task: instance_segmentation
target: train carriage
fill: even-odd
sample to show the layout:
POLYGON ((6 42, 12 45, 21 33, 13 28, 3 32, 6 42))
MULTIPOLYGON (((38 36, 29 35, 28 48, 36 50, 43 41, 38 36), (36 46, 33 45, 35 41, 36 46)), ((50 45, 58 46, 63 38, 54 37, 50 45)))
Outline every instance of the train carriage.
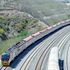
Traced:
POLYGON ((38 33, 32 34, 33 39, 34 37, 34 42, 41 38, 40 33, 41 32, 36 32, 38 33))
POLYGON ((39 32, 42 34, 40 34, 42 38, 43 37, 47 34, 47 30, 49 30, 47 28, 39 32))
POLYGON ((26 48, 33 43, 33 38, 34 37, 30 36, 22 40, 26 42, 25 44, 25 48, 26 48))

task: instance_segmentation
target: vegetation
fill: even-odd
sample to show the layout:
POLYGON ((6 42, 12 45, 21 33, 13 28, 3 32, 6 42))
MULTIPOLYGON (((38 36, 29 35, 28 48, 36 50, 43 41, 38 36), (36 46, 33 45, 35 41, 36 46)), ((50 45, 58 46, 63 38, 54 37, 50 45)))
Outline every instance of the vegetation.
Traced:
POLYGON ((13 15, 9 17, 8 15, 6 19, 6 16, 0 16, 0 51, 1 49, 0 54, 1 54, 6 51, 9 47, 11 47, 19 41, 32 34, 33 33, 34 33, 43 29, 46 27, 47 27, 47 25, 34 18, 31 18, 24 14, 23 13, 21 17, 19 13, 18 18, 17 15, 13 15), (43 24, 44 26, 43 27, 39 24, 43 24))
POLYGON ((62 3, 62 2, 58 2, 56 0, 21 0, 19 1, 19 0, 16 1, 16 0, 12 2, 13 4, 15 1, 16 5, 15 8, 16 8, 22 11, 25 11, 25 12, 29 13, 32 15, 36 18, 40 19, 42 21, 49 24, 50 25, 56 24, 57 22, 59 22, 59 21, 63 21, 63 20, 69 19, 68 15, 70 15, 70 7, 68 7, 65 3, 62 3), (48 17, 48 16, 58 15, 54 17, 51 17, 51 18, 45 20, 43 19, 44 16, 48 17), (21 8, 19 9, 19 7, 21 8), (22 4, 20 5, 20 4, 22 4), (19 4, 19 5, 18 4, 19 4), (18 6, 17 6, 18 5, 18 6), (46 20, 47 20, 47 21, 46 20))

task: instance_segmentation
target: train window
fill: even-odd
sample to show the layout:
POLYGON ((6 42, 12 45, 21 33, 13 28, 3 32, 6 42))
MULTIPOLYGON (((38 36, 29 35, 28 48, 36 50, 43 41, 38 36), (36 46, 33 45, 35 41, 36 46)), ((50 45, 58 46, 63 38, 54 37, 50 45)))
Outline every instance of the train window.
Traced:
POLYGON ((17 45, 21 43, 19 42, 17 43, 15 44, 17 45))

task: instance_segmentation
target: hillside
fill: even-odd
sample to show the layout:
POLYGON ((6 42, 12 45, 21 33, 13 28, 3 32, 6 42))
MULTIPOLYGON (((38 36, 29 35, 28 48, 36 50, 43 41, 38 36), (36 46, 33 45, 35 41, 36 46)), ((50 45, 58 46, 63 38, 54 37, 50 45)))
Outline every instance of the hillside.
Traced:
POLYGON ((3 8, 9 7, 14 8, 19 10, 24 11, 30 14, 34 17, 37 18, 46 23, 49 25, 52 25, 60 21, 65 20, 70 18, 69 14, 70 16, 70 8, 64 3, 58 2, 55 0, 7 0, 6 2, 2 2, 4 1, 2 0, 1 1, 0 3, 2 4, 0 7, 3 8))
MULTIPOLYGON (((63 20, 65 20, 69 18, 68 16, 70 14, 70 8, 66 6, 66 4, 58 2, 52 0, 32 0, 28 2, 29 3, 29 5, 31 5, 31 6, 27 6, 28 4, 25 5, 25 3, 27 3, 26 1, 25 3, 23 2, 24 3, 23 6, 24 9, 23 10, 25 10, 26 12, 31 13, 35 17, 45 22, 45 23, 47 23, 48 25, 51 25, 63 20), (48 17, 48 16, 52 16, 52 17, 48 17), (44 19, 45 16, 46 18, 44 19), (28 10, 30 10, 28 11, 28 10), (31 7, 31 8, 30 8, 31 7)), ((26 0, 27 1, 27 0, 26 0)))
POLYGON ((32 17, 31 15, 24 12, 17 11, 17 10, 10 11, 6 10, 8 11, 5 10, 4 11, 0 11, 0 50, 1 48, 0 54, 5 51, 10 47, 15 44, 19 41, 30 35, 39 31, 47 27, 47 25, 42 22, 41 21, 37 19, 32 17))

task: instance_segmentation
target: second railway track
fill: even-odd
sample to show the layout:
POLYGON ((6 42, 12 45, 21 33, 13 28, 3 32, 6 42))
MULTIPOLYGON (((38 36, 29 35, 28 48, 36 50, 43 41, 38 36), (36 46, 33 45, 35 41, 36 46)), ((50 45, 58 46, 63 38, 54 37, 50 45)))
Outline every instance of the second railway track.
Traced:
MULTIPOLYGON (((27 69, 29 65, 28 65, 30 61, 31 61, 34 56, 33 54, 33 57, 27 62, 28 63, 24 65, 24 63, 22 66, 20 70, 27 70, 27 69)), ((58 39, 60 38, 58 37, 60 36, 56 36, 59 38, 55 38, 58 39)), ((58 43, 57 39, 55 42, 57 41, 58 43)), ((33 70, 35 70, 34 68, 33 70)), ((52 43, 52 45, 53 45, 53 44, 52 43)), ((28 68, 28 70, 29 70, 29 69, 28 68)), ((39 70, 39 69, 38 68, 38 70, 39 70)))

